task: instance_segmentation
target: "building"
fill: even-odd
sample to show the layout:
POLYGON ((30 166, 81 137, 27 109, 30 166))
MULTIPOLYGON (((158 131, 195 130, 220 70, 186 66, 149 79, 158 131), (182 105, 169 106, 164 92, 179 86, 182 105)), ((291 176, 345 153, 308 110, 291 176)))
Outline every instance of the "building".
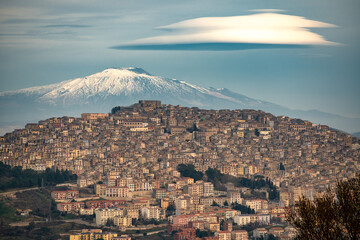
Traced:
POLYGON ((183 209, 187 209, 188 203, 187 199, 183 198, 185 197, 179 197, 181 198, 177 198, 175 201, 175 208, 178 210, 183 209))
POLYGON ((113 236, 111 240, 131 240, 132 238, 130 236, 126 235, 122 235, 120 236, 114 237, 113 236))
POLYGON ((188 224, 189 220, 189 218, 185 215, 179 215, 177 216, 173 216, 173 224, 176 225, 184 225, 188 224))
POLYGON ((214 185, 210 182, 204 182, 203 187, 203 195, 206 196, 210 196, 214 194, 214 185))
POLYGON ((264 224, 270 224, 271 216, 270 214, 257 214, 258 220, 259 223, 264 224))
POLYGON ((231 238, 232 236, 232 240, 248 240, 248 232, 244 230, 234 230, 236 231, 232 231, 231 236, 232 234, 231 238))
POLYGON ((281 227, 273 227, 269 230, 269 234, 273 234, 275 237, 279 237, 283 234, 285 230, 281 227))
POLYGON ((230 204, 232 203, 236 203, 241 204, 243 202, 243 198, 241 197, 241 193, 238 191, 228 191, 227 194, 227 198, 228 196, 230 200, 230 204))
POLYGON ((106 192, 105 196, 109 198, 126 198, 131 196, 129 195, 131 195, 128 187, 123 187, 111 186, 113 187, 108 187, 106 188, 106 192))
POLYGON ((57 210, 61 211, 62 212, 79 212, 79 210, 84 208, 85 204, 84 202, 71 202, 69 203, 58 203, 57 206, 57 210))
POLYGON ((155 100, 140 100, 139 102, 140 106, 144 108, 149 107, 153 108, 154 109, 161 107, 161 101, 155 100))
POLYGON ((115 226, 124 227, 132 226, 132 218, 128 216, 117 216, 113 218, 114 224, 115 226))
POLYGON ((150 206, 148 207, 143 207, 141 210, 141 214, 143 218, 148 219, 153 219, 158 220, 163 219, 162 209, 157 206, 150 206))
POLYGON ((255 210, 255 212, 259 211, 261 209, 267 209, 268 207, 267 201, 262 199, 248 199, 250 200, 245 200, 245 205, 255 210))
POLYGON ((123 207, 126 202, 126 200, 95 200, 93 201, 87 201, 86 203, 86 207, 90 209, 105 208, 123 207))
POLYGON ((79 210, 79 214, 82 215, 93 215, 94 213, 94 209, 82 208, 80 209, 79 210))
POLYGON ((77 186, 81 188, 85 187, 89 185, 90 185, 90 181, 89 183, 88 180, 84 177, 78 177, 77 182, 77 186))
POLYGON ((215 236, 217 236, 219 240, 231 240, 231 231, 217 231, 219 232, 215 232, 215 236))
POLYGON ((156 199, 162 199, 166 197, 166 189, 164 188, 160 188, 158 189, 154 189, 154 194, 156 199))
POLYGON ((82 119, 87 120, 91 120, 104 119, 109 117, 109 114, 103 113, 82 113, 81 116, 82 119))
POLYGON ((117 208, 113 209, 97 209, 95 210, 96 218, 96 225, 101 226, 102 226, 106 225, 109 219, 113 220, 116 216, 124 216, 124 210, 122 209, 117 208))
POLYGON ((63 191, 55 191, 51 192, 51 197, 55 200, 67 200, 77 198, 79 195, 79 191, 77 190, 67 190, 63 191))
POLYGON ((238 225, 246 225, 250 223, 251 223, 251 219, 250 215, 246 214, 242 215, 236 215, 234 218, 234 222, 238 225))
POLYGON ((93 240, 98 239, 111 240, 115 238, 113 237, 117 237, 117 234, 115 233, 103 233, 101 229, 82 229, 82 232, 80 233, 74 234, 70 234, 70 240, 93 240))
POLYGON ((127 208, 126 211, 127 216, 132 218, 133 219, 138 219, 140 214, 139 215, 139 210, 134 208, 127 208))
POLYGON ((221 229, 224 231, 229 231, 231 232, 233 228, 232 221, 224 221, 221 226, 221 229))
POLYGON ((178 232, 175 234, 174 235, 174 240, 175 240, 196 239, 196 235, 195 230, 194 228, 180 228, 178 232))
POLYGON ((95 187, 95 192, 96 196, 100 196, 102 197, 106 195, 106 185, 104 184, 96 184, 95 187))
POLYGON ((193 222, 189 222, 188 225, 189 227, 202 230, 203 229, 205 228, 205 222, 203 221, 191 221, 193 222))
POLYGON ((258 228, 254 230, 253 231, 253 237, 258 238, 265 238, 267 234, 267 230, 264 228, 258 228))
POLYGON ((205 229, 209 230, 213 232, 217 232, 220 231, 220 224, 217 222, 205 222, 205 229))
POLYGON ((203 181, 197 181, 197 182, 191 185, 186 186, 187 193, 190 195, 194 195, 203 196, 204 194, 204 186, 203 181))

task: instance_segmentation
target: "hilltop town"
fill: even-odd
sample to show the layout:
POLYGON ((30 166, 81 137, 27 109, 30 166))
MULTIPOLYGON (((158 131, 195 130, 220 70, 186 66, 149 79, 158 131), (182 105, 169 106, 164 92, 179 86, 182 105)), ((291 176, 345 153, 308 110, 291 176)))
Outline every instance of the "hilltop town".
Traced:
MULTIPOLYGON (((0 138, 0 161, 8 165, 43 172, 48 168, 69 171, 77 175, 77 183, 69 186, 67 190, 55 190, 50 195, 57 203, 57 210, 82 215, 94 216, 93 224, 99 227, 113 225, 123 231, 139 225, 164 224, 174 239, 246 239, 272 235, 286 240, 295 236, 295 229, 286 223, 285 208, 292 205, 303 195, 311 199, 338 181, 354 177, 360 173, 360 140, 348 134, 306 121, 253 110, 208 110, 163 104, 159 101, 142 100, 128 107, 114 107, 110 113, 83 113, 80 118, 70 117, 53 118, 26 125, 24 129, 18 129, 0 138), (242 228, 250 224, 257 226, 252 229, 242 228), (83 189, 91 189, 92 193, 84 193, 83 189)), ((96 230, 70 235, 70 239, 80 239, 84 235, 97 234, 96 230)))

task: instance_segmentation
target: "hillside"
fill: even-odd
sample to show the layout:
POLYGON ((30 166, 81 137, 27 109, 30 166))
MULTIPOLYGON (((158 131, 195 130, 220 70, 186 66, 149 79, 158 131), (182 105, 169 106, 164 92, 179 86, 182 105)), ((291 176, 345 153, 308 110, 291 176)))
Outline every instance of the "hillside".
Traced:
POLYGON ((112 107, 120 105, 126 106, 141 99, 158 99, 166 103, 175 105, 179 104, 190 107, 199 107, 207 109, 250 109, 261 110, 275 114, 305 119, 317 123, 325 124, 344 131, 353 132, 360 130, 360 119, 331 114, 315 110, 304 111, 291 109, 265 101, 251 98, 224 88, 218 89, 200 87, 183 81, 152 75, 141 68, 132 67, 128 68, 111 68, 85 77, 68 80, 59 83, 43 86, 27 88, 14 91, 0 92, 0 109, 2 113, 0 117, 0 133, 3 134, 16 128, 23 127, 25 123, 55 116, 78 116, 83 112, 109 112, 112 107))

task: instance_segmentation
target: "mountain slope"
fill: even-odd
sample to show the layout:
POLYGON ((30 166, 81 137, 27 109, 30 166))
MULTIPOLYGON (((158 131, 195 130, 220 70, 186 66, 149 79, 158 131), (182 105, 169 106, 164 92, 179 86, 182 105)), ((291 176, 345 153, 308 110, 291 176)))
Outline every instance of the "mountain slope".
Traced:
MULTIPOLYGON (((261 103, 253 102, 253 98, 248 100, 251 108, 256 109, 260 109, 264 111, 269 112, 275 115, 285 115, 294 118, 299 118, 304 120, 308 120, 314 123, 328 125, 333 128, 348 132, 359 131, 355 129, 360 129, 360 118, 352 118, 330 113, 323 112, 318 110, 306 110, 290 109, 279 105, 264 101, 261 101, 261 103)), ((234 93, 227 89, 221 89, 220 92, 225 95, 230 96, 236 99, 248 99, 246 96, 240 94, 234 93)))
POLYGON ((352 135, 358 138, 360 138, 360 132, 355 132, 357 133, 352 133, 352 135))
POLYGON ((360 119, 350 119, 335 115, 323 113, 318 111, 303 111, 293 110, 268 102, 250 98, 226 89, 203 88, 181 81, 152 75, 140 68, 110 68, 101 72, 82 78, 73 79, 50 85, 23 89, 15 91, 0 92, 0 110, 2 114, 0 118, 0 127, 9 129, 9 125, 19 124, 20 126, 30 121, 35 121, 54 116, 78 116, 83 112, 109 112, 112 107, 121 105, 126 107, 141 99, 156 99, 168 104, 217 109, 225 108, 232 109, 260 109, 278 115, 285 115, 302 118, 319 123, 328 124, 335 128, 353 132, 359 130, 360 119), (348 129, 343 123, 349 125, 348 129))

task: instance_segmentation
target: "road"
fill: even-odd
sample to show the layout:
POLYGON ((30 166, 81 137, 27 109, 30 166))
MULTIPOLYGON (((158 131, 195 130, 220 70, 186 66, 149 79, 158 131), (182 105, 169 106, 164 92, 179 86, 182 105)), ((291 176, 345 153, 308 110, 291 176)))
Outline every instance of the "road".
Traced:
MULTIPOLYGON (((75 223, 89 226, 96 227, 96 224, 94 223, 90 223, 85 221, 81 219, 70 219, 66 220, 54 220, 51 222, 71 222, 75 223)), ((27 220, 24 221, 16 222, 8 224, 11 226, 16 226, 23 227, 28 226, 31 221, 27 220)), ((33 221, 36 223, 43 223, 46 221, 33 221)))
POLYGON ((6 192, 0 193, 0 196, 10 196, 16 193, 21 192, 27 191, 40 189, 40 187, 34 187, 32 188, 20 189, 6 192))

